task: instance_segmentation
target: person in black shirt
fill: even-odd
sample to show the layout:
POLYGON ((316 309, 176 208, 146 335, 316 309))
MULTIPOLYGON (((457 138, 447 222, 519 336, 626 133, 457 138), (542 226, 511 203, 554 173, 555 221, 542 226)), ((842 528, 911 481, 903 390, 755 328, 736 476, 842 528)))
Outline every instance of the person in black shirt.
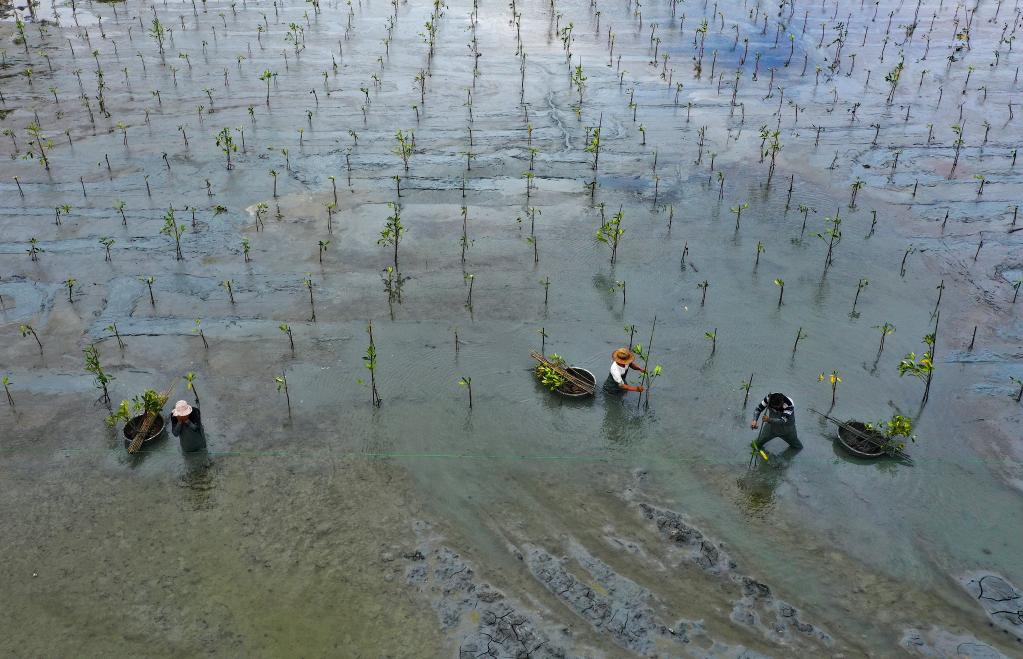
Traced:
POLYGON ((762 425, 757 439, 754 443, 757 450, 761 450, 766 443, 774 438, 781 438, 792 448, 798 450, 803 448, 796 431, 794 406, 792 399, 781 393, 771 393, 764 398, 754 411, 754 418, 751 424, 751 429, 757 429, 763 412, 762 425))
POLYGON ((206 440, 204 430, 202 425, 198 403, 193 407, 183 400, 179 400, 171 413, 171 429, 174 436, 178 437, 182 450, 186 452, 195 452, 206 448, 206 440))

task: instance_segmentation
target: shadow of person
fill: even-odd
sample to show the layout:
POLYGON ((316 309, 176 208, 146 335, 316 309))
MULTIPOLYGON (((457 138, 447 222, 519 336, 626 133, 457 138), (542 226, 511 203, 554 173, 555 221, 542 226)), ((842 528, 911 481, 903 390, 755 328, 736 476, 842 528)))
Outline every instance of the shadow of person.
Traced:
POLYGON ((187 491, 187 497, 194 510, 207 508, 211 507, 212 492, 216 486, 215 479, 216 465, 205 448, 198 451, 183 453, 185 467, 178 484, 187 491))
POLYGON ((736 480, 738 502, 748 518, 757 518, 762 519, 768 517, 776 505, 776 489, 785 480, 784 475, 793 458, 801 449, 789 446, 779 454, 771 454, 768 461, 757 459, 756 463, 742 476, 736 480))

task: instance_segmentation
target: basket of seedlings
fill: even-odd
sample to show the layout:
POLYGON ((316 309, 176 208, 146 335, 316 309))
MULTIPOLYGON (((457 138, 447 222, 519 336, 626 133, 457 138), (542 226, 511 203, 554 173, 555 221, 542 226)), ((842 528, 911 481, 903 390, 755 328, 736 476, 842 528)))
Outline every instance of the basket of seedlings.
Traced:
POLYGON ((567 365, 566 361, 557 353, 547 356, 534 352, 530 356, 538 362, 534 372, 539 382, 552 391, 562 396, 572 398, 580 398, 594 395, 596 380, 595 374, 586 369, 567 365))
POLYGON ((915 437, 912 433, 912 422, 909 418, 897 414, 885 421, 870 423, 854 420, 840 421, 830 416, 813 410, 817 414, 837 425, 839 442, 846 451, 857 457, 868 459, 874 459, 884 456, 897 458, 910 463, 912 458, 904 451, 907 439, 915 443, 915 437))
POLYGON ((165 435, 165 421, 162 415, 162 410, 170 396, 170 392, 162 394, 152 389, 147 389, 130 401, 122 400, 116 411, 107 418, 108 425, 114 427, 119 421, 124 423, 123 431, 125 445, 129 453, 135 453, 144 446, 154 442, 165 435))

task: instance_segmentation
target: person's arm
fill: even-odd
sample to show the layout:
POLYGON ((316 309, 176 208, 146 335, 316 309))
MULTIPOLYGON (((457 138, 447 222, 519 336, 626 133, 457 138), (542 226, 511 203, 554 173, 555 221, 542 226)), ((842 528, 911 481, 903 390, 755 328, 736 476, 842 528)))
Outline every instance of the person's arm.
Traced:
POLYGON ((644 391, 643 387, 628 385, 624 380, 618 368, 613 367, 610 372, 613 379, 621 390, 640 392, 644 391))
POLYGON ((760 418, 761 413, 767 408, 768 402, 768 397, 766 396, 758 405, 755 409, 753 419, 751 425, 752 430, 758 428, 758 422, 760 418))
POLYGON ((632 369, 639 371, 643 373, 646 373, 646 369, 640 366, 634 362, 630 362, 629 367, 632 369))
POLYGON ((171 431, 174 437, 179 437, 181 429, 181 424, 176 416, 172 415, 170 416, 171 426, 171 431))

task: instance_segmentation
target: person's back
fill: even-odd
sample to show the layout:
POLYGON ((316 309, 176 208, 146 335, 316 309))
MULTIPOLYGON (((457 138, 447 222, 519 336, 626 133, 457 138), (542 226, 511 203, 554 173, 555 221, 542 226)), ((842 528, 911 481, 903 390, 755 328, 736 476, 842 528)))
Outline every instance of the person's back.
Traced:
POLYGON ((794 403, 790 397, 780 393, 770 393, 763 399, 754 411, 754 418, 751 424, 751 429, 757 429, 762 412, 766 412, 763 417, 763 424, 754 445, 761 450, 767 442, 774 438, 781 438, 794 449, 801 449, 802 445, 796 432, 794 403))

